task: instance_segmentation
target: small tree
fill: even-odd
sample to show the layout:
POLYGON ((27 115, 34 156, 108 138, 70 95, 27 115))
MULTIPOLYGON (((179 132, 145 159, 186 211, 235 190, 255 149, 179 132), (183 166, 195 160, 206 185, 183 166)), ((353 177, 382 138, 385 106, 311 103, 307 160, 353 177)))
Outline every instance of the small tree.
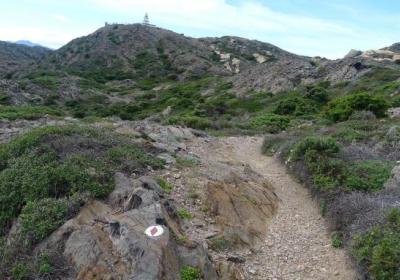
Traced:
POLYGON ((147 25, 146 26, 150 25, 150 23, 148 13, 145 13, 145 15, 143 21, 143 25, 147 25))

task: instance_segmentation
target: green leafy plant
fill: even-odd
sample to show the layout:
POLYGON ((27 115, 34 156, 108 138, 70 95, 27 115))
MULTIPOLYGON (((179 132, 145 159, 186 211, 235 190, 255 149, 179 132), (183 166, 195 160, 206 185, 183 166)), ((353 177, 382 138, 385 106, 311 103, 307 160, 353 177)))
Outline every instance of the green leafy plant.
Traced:
POLYGON ((399 268, 400 260, 400 210, 395 208, 389 213, 386 224, 381 227, 376 227, 364 235, 360 235, 355 238, 355 243, 353 251, 355 256, 361 264, 365 265, 373 277, 378 280, 383 280, 400 279, 400 272, 399 268))
POLYGON ((201 129, 203 130, 211 127, 212 125, 211 121, 205 118, 194 116, 173 116, 175 117, 171 117, 168 121, 169 124, 174 125, 182 125, 197 129, 201 129))
MULTIPOLYGON (((111 192, 114 186, 113 174, 116 170, 143 172, 150 166, 158 170, 164 166, 164 162, 148 153, 143 148, 133 143, 128 139, 105 130, 96 130, 85 127, 66 126, 64 127, 47 127, 33 130, 0 147, 0 233, 6 232, 12 220, 20 215, 21 209, 25 206, 23 213, 27 217, 26 222, 27 228, 30 219, 36 223, 40 223, 40 216, 34 219, 39 213, 34 211, 35 207, 48 207, 49 213, 55 211, 55 221, 59 221, 57 202, 43 199, 70 197, 78 193, 89 193, 94 197, 104 197, 111 192)), ((47 224, 38 230, 36 238, 40 239, 44 238, 47 231, 55 225, 47 224)), ((28 229, 33 230, 33 226, 28 229)))
POLYGON ((54 271, 54 268, 52 264, 51 265, 51 260, 50 256, 44 253, 43 253, 39 255, 38 262, 38 273, 42 276, 47 276, 51 275, 54 271))
POLYGON ((330 137, 316 137, 310 136, 312 137, 307 137, 298 143, 294 148, 291 155, 295 161, 304 157, 308 151, 314 151, 321 155, 321 154, 329 156, 335 154, 339 152, 339 146, 336 141, 336 140, 330 137))
POLYGON ((346 184, 347 188, 353 190, 376 191, 382 189, 385 182, 389 179, 393 165, 391 163, 382 161, 371 160, 369 161, 358 162, 350 164, 348 168, 348 172, 346 180, 346 184))
POLYGON ((343 247, 343 237, 341 233, 339 232, 334 232, 331 237, 332 241, 332 246, 335 248, 339 248, 343 247))
POLYGON ((20 215, 22 231, 26 236, 28 234, 33 237, 36 242, 43 240, 46 237, 53 231, 63 224, 65 220, 68 210, 67 201, 64 199, 58 199, 46 198, 41 200, 35 201, 30 201, 26 204, 22 210, 20 215))
POLYGON ((263 115, 257 116, 255 117, 250 120, 250 127, 254 129, 262 129, 272 133, 275 133, 281 131, 285 129, 289 126, 290 120, 290 119, 286 117, 273 114, 265 114, 267 115, 263 115))
POLYGON ((186 209, 180 209, 177 211, 177 215, 182 219, 190 219, 192 218, 192 214, 186 209))
POLYGON ((365 93, 359 93, 339 98, 334 100, 329 103, 326 112, 326 116, 330 119, 336 122, 342 121, 346 121, 355 111, 370 111, 374 113, 378 118, 384 117, 388 108, 389 108, 389 104, 384 98, 379 96, 375 96, 365 93))
POLYGON ((185 266, 181 268, 181 272, 180 272, 182 280, 200 280, 201 278, 201 271, 197 268, 189 266, 185 266))
POLYGON ((162 178, 159 178, 158 177, 157 182, 163 190, 167 192, 168 193, 169 193, 173 190, 174 186, 162 178))
POLYGON ((27 279, 27 278, 29 274, 29 270, 28 266, 24 263, 18 263, 12 267, 11 272, 13 279, 18 280, 22 280, 27 279))

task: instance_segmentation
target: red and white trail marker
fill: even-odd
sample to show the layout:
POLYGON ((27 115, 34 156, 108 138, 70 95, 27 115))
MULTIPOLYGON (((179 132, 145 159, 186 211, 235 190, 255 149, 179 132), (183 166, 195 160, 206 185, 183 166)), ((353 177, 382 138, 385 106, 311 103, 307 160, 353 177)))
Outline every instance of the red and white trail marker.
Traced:
POLYGON ((162 226, 158 225, 154 225, 147 228, 144 233, 148 236, 151 237, 157 237, 163 234, 164 230, 162 226))

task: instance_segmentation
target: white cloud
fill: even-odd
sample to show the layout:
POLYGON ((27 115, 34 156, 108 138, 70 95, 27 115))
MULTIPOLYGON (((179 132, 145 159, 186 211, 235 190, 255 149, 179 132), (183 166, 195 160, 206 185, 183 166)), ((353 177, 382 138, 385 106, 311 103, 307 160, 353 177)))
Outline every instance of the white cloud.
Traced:
POLYGON ((67 17, 61 14, 55 14, 51 16, 53 17, 52 18, 56 20, 57 21, 64 23, 66 23, 70 21, 71 20, 67 17))
POLYGON ((66 43, 79 36, 81 36, 81 32, 61 32, 58 30, 45 29, 36 27, 0 27, 0 40, 15 41, 22 39, 29 40, 33 42, 38 43, 51 48, 57 48, 66 43))

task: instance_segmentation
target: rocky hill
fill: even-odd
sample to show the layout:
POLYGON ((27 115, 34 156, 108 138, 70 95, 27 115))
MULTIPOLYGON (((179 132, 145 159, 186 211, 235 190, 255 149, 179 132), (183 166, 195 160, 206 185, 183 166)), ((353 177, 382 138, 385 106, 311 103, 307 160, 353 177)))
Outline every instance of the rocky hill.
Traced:
POLYGON ((219 65, 219 61, 214 59, 214 52, 202 41, 184 36, 164 29, 139 24, 127 25, 114 24, 106 26, 87 36, 74 40, 49 56, 41 66, 46 68, 50 67, 99 81, 130 79, 140 80, 151 79, 184 79, 208 75, 226 75, 230 73, 219 65))
POLYGON ((389 48, 377 51, 361 52, 352 52, 344 58, 334 61, 317 57, 313 58, 300 56, 290 53, 270 44, 236 37, 206 38, 192 38, 161 28, 139 24, 126 25, 112 24, 103 27, 88 36, 77 38, 58 50, 51 53, 31 71, 55 71, 70 75, 77 76, 103 83, 111 81, 128 79, 141 86, 147 88, 155 87, 161 83, 171 81, 182 81, 211 76, 223 77, 231 80, 238 93, 246 94, 251 91, 278 92, 321 81, 329 81, 336 83, 347 81, 353 81, 375 67, 400 67, 394 63, 397 59, 396 44, 389 48), (386 58, 383 65, 381 58, 386 58))

